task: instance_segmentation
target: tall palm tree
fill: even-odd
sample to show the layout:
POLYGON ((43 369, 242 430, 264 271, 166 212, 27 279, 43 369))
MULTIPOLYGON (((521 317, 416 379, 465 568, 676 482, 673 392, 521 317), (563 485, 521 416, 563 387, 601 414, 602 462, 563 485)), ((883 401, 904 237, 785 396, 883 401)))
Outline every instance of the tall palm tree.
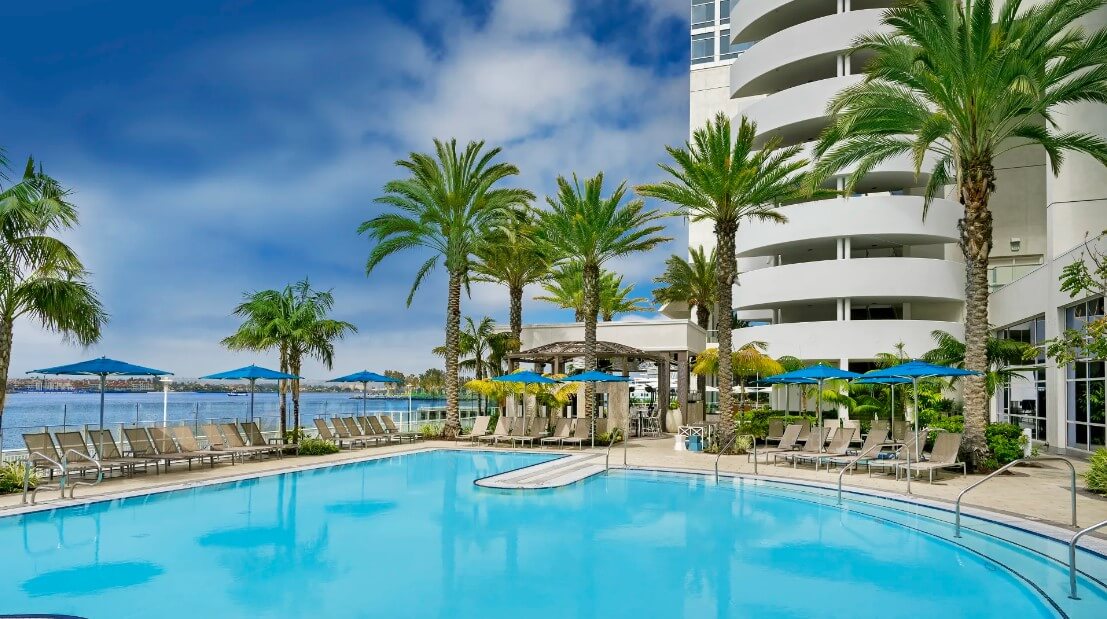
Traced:
MULTIPOLYGON (((308 279, 304 279, 281 290, 265 290, 246 294, 243 303, 234 309, 234 314, 246 319, 237 332, 221 342, 230 349, 262 350, 276 348, 281 352, 281 360, 287 372, 299 376, 304 358, 317 358, 328 370, 333 367, 334 343, 346 335, 358 331, 353 324, 328 317, 334 306, 333 292, 314 290, 308 279)), ((298 430, 300 418, 300 379, 291 379, 290 384, 293 413, 293 428, 298 430)), ((298 442, 299 432, 293 432, 293 442, 298 442)))
POLYGON ((988 204, 996 185, 995 158, 1017 147, 1041 145, 1056 175, 1067 152, 1081 152, 1107 164, 1107 142, 1094 134, 1057 132, 1054 116, 1058 105, 1088 101, 1107 103, 1107 31, 1085 32, 1075 23, 1106 4, 1104 0, 1046 0, 1025 9, 1021 0, 1007 0, 995 8, 991 0, 911 0, 885 12, 882 21, 892 32, 862 36, 853 51, 872 55, 864 81, 837 94, 827 109, 838 117, 817 142, 818 171, 828 175, 852 165, 857 169, 845 179, 847 192, 875 166, 891 157, 910 154, 919 173, 927 156, 936 158, 926 189, 926 203, 952 183, 965 212, 960 222, 960 246, 966 262, 965 367, 983 374, 964 380, 966 458, 975 465, 989 456, 984 432, 988 419, 986 390, 988 319, 988 261, 993 241, 992 216, 988 204))
POLYGON ((0 428, 2 420, 13 339, 13 330, 16 319, 25 318, 40 323, 43 328, 79 345, 87 346, 99 340, 108 317, 96 292, 87 281, 88 273, 74 250, 54 235, 76 227, 78 220, 77 209, 68 200, 70 193, 29 158, 20 181, 6 188, 0 185, 0 428))
POLYGON ((716 272, 716 313, 720 366, 718 373, 722 442, 729 442, 734 432, 731 355, 732 351, 732 291, 737 278, 735 238, 739 224, 748 221, 787 221, 777 209, 781 204, 814 195, 819 192, 805 192, 805 160, 798 158, 800 146, 780 148, 780 139, 773 138, 759 148, 755 147, 756 125, 743 117, 735 136, 728 116, 720 113, 704 127, 695 130, 691 142, 682 147, 666 147, 673 164, 661 164, 661 168, 672 178, 661 183, 642 185, 635 189, 640 195, 662 199, 676 205, 694 221, 714 221, 717 257, 716 272))
MULTIPOLYGON (((478 322, 466 315, 459 336, 459 369, 473 371, 475 380, 482 380, 499 374, 505 351, 513 348, 514 339, 511 333, 497 331, 495 323, 492 318, 485 316, 478 322)), ((434 347, 432 353, 443 357, 446 353, 445 346, 434 347)), ((478 398, 478 409, 481 403, 478 398)))
MULTIPOLYGON (((731 370, 739 385, 742 402, 740 406, 744 405, 746 390, 749 380, 781 373, 785 371, 782 365, 766 353, 767 347, 766 342, 754 341, 744 345, 731 354, 731 370)), ((697 361, 691 371, 700 376, 717 375, 720 370, 719 353, 717 348, 710 348, 697 356, 697 361)))
POLYGON ((535 219, 530 206, 517 209, 476 248, 477 262, 473 264, 474 280, 502 284, 509 289, 509 318, 510 332, 517 350, 521 340, 522 322, 522 296, 526 286, 544 281, 550 276, 549 262, 533 238, 535 219))
POLYGON ((684 303, 690 308, 695 308, 696 323, 703 329, 708 329, 710 316, 716 304, 716 252, 714 247, 708 252, 702 245, 696 248, 689 248, 690 261, 673 254, 666 262, 666 271, 654 279, 655 283, 662 284, 653 291, 654 300, 659 304, 670 303, 684 303))
POLYGON ((495 230, 509 217, 514 209, 522 208, 535 198, 528 190, 496 187, 505 179, 520 173, 514 165, 494 161, 501 151, 498 147, 485 151, 483 142, 470 142, 460 153, 455 139, 447 142, 436 140, 434 154, 411 153, 408 159, 397 161, 396 165, 410 174, 407 178, 390 181, 384 187, 385 195, 377 198, 376 202, 394 207, 396 211, 381 214, 361 224, 359 233, 368 235, 374 244, 366 264, 367 276, 388 256, 411 249, 421 248, 432 253, 418 270, 407 300, 409 307, 423 279, 441 262, 448 272, 445 332, 446 337, 445 378, 447 417, 443 432, 448 439, 460 431, 458 368, 461 288, 468 285, 475 253, 491 231, 495 230))
MULTIPOLYGON (((994 395, 999 385, 1005 384, 1014 378, 1026 379, 1018 370, 1018 366, 1033 362, 1038 353, 1038 349, 1028 343, 989 336, 986 341, 987 370, 985 376, 985 389, 989 398, 994 395)), ((924 361, 960 368, 965 366, 966 345, 950 333, 939 330, 930 332, 937 346, 923 355, 924 361)))
MULTIPOLYGON (((584 312, 583 271, 578 263, 571 262, 554 270, 549 279, 542 284, 545 295, 535 296, 535 300, 545 301, 574 311, 574 321, 584 322, 584 312)), ((629 296, 633 289, 632 285, 623 286, 623 277, 605 269, 601 269, 598 286, 598 300, 596 316, 604 321, 613 320, 615 315, 625 313, 651 310, 645 298, 629 296)))
MULTIPOLYGON (((641 200, 635 199, 624 202, 626 194, 626 182, 620 183, 608 197, 603 196, 604 174, 600 173, 582 182, 574 175, 571 182, 564 177, 557 178, 558 190, 556 197, 547 197, 550 210, 540 212, 536 237, 542 249, 556 262, 578 264, 582 272, 582 287, 584 306, 585 370, 596 370, 596 328, 601 270, 605 263, 616 258, 650 250, 670 239, 661 235, 663 227, 658 223, 665 215, 659 211, 646 208, 641 200)), ((594 404, 594 383, 585 383, 585 416, 592 417, 594 404)))

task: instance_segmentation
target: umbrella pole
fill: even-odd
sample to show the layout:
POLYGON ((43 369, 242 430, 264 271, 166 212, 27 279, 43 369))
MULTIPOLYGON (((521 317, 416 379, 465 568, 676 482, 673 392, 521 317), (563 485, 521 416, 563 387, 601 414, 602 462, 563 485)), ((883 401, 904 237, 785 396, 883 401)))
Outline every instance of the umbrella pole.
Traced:
POLYGON ((362 412, 362 417, 366 417, 367 395, 367 381, 363 381, 363 389, 362 412))
POLYGON ((821 397, 823 390, 823 380, 819 378, 817 385, 818 385, 817 402, 817 408, 816 412, 817 416, 817 427, 819 434, 819 450, 821 454, 825 448, 823 446, 825 441, 821 431, 823 424, 823 412, 821 406, 821 397))
POLYGON ((104 424, 105 402, 106 374, 99 375, 100 383, 100 397, 99 420, 99 444, 97 452, 97 460, 103 460, 104 438, 104 424))
MULTIPOLYGON (((918 424, 919 409, 918 406, 917 377, 912 377, 914 409, 913 411, 915 435, 914 438, 916 450, 916 456, 919 457, 919 447, 918 424)), ((911 494, 911 457, 910 450, 908 447, 906 462, 907 486, 907 493, 911 494)))
POLYGON ((250 395, 249 418, 249 421, 253 422, 254 412, 254 403, 255 391, 256 379, 250 379, 250 386, 251 390, 250 395))

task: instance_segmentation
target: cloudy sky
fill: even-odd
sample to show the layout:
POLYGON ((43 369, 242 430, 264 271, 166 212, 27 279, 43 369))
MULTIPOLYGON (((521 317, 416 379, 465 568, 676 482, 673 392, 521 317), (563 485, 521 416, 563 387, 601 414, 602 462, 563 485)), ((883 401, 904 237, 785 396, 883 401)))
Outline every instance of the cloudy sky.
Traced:
MULTIPOLYGON (((381 208, 372 204, 384 182, 398 173, 392 162, 413 150, 427 150, 432 138, 486 139, 523 171, 517 182, 544 196, 560 173, 605 171, 609 179, 655 180, 664 145, 682 141, 687 134, 687 0, 328 0, 191 0, 184 2, 60 0, 5 4, 5 50, 0 60, 0 143, 14 163, 31 154, 73 191, 83 224, 68 237, 82 255, 113 318, 101 343, 83 352, 28 323, 18 325, 11 374, 101 354, 194 376, 252 362, 275 365, 272 357, 228 353, 217 344, 237 326, 230 312, 246 290, 277 287, 306 276, 319 288, 334 288, 337 316, 359 325, 360 333, 340 344, 335 371, 394 368, 412 372, 439 363, 428 351, 442 342, 445 290, 443 271, 426 281, 411 309, 403 303, 420 258, 416 253, 390 259, 367 278, 363 270, 370 244, 354 230, 381 208)), ((646 257, 615 265, 644 297, 668 253, 684 253, 685 224, 677 219, 668 224, 675 241, 646 257)), ((462 313, 506 321, 506 290, 492 285, 475 287, 462 313)), ((529 322, 567 320, 571 314, 528 300, 523 318, 529 322)), ((332 374, 310 363, 304 373, 315 379, 332 374)))

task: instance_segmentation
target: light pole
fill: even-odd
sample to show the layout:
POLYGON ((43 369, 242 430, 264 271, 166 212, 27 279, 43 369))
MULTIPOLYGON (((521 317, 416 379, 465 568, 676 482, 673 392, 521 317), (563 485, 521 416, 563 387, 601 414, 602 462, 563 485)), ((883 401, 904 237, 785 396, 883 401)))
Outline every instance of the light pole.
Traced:
POLYGON ((163 376, 158 379, 163 385, 163 428, 167 427, 168 417, 168 397, 169 385, 173 380, 167 376, 163 376))
POLYGON ((405 430, 410 430, 411 424, 412 412, 412 396, 415 385, 414 383, 409 383, 406 385, 408 392, 408 400, 407 423, 405 426, 405 430))

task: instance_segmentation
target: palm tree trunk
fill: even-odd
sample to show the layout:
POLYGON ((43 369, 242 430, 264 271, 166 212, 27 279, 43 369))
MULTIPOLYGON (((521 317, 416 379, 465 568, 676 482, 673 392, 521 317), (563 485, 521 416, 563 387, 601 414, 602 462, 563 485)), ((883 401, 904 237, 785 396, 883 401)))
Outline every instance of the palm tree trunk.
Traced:
MULTIPOLYGON (((597 366, 597 309, 599 301, 599 294, 598 287, 600 272, 598 265, 584 265, 583 270, 582 284, 583 290, 584 306, 585 371, 595 370, 597 366)), ((595 384, 591 382, 585 382, 585 417, 590 418, 594 417, 595 393, 595 384)))
POLYGON ((514 341, 511 347, 513 351, 518 351, 521 346, 522 312, 522 308, 523 286, 510 285, 509 288, 509 319, 511 335, 514 341))
MULTIPOLYGON (((287 380, 278 380, 279 400, 279 418, 280 435, 282 443, 286 442, 287 432, 287 394, 289 385, 287 380)), ((288 363, 287 352, 283 346, 280 349, 280 371, 288 374, 288 363)))
POLYGON ((445 388, 446 392, 446 423, 444 429, 444 438, 451 439, 457 435, 460 429, 459 402, 459 378, 458 374, 460 321, 461 273, 451 272, 449 277, 446 322, 445 388))
POLYGON ((735 427, 733 396, 731 392, 733 381, 732 358, 732 287, 736 278, 735 240, 737 223, 727 221, 716 221, 715 228, 717 244, 717 302, 716 317, 718 333, 718 371, 717 375, 719 394, 720 432, 720 445, 726 445, 734 437, 735 427))
MULTIPOLYGON (((3 416, 6 399, 6 390, 8 374, 10 367, 11 354, 13 339, 13 321, 6 318, 0 322, 0 382, 0 416, 0 430, 3 430, 3 416)), ((2 433, 0 433, 0 439, 2 439, 2 433)))
MULTIPOLYGON (((293 444, 299 444, 300 412, 300 383, 299 379, 291 379, 291 385, 293 408, 293 444)), ((291 353, 289 363, 290 369, 290 373, 299 376, 301 369, 301 364, 299 355, 291 353)))
MULTIPOLYGON (((706 331, 708 331, 710 311, 705 307, 696 306, 696 315, 697 325, 706 331)), ((704 407, 706 407, 706 374, 697 375, 697 390, 699 394, 700 400, 704 407)))
POLYGON ((965 209, 965 216, 959 223, 961 248, 965 259, 966 277, 965 335, 965 369, 979 371, 982 375, 965 377, 963 385, 964 411, 964 429, 963 456, 971 468, 978 468, 989 455, 985 432, 988 421, 988 403, 985 385, 985 375, 988 370, 986 348, 989 327, 988 318, 989 287, 988 282, 988 259, 992 245, 992 217, 987 204, 994 187, 994 170, 989 160, 983 163, 967 165, 960 182, 960 200, 965 209))

